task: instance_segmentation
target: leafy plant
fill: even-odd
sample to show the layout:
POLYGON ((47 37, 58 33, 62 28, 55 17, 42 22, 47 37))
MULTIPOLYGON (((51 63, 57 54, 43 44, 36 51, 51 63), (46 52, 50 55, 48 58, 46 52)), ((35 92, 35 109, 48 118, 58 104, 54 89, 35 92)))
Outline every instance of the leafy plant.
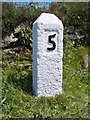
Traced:
POLYGON ((65 29, 65 27, 67 28, 69 26, 74 26, 76 32, 77 30, 80 35, 81 37, 82 38, 78 39, 78 43, 83 45, 87 45, 89 44, 90 46, 90 43, 88 39, 89 35, 88 37, 88 33, 90 26, 89 28, 89 23, 88 18, 89 14, 88 10, 89 11, 88 3, 82 3, 84 2, 78 3, 73 3, 71 2, 65 3, 59 2, 61 3, 56 2, 52 2, 50 8, 50 12, 55 14, 56 15, 63 21, 64 27, 65 29))
POLYGON ((22 23, 27 22, 31 27, 31 25, 40 14, 41 13, 41 9, 40 8, 36 9, 37 4, 38 5, 35 1, 35 3, 33 3, 33 6, 31 3, 26 6, 20 6, 16 7, 18 6, 14 3, 10 2, 2 2, 2 37, 4 38, 6 36, 12 34, 10 33, 15 31, 14 30, 17 26, 18 25, 22 23))
POLYGON ((17 15, 18 11, 14 3, 10 2, 11 3, 7 2, 2 2, 2 12, 3 10, 2 15, 2 35, 3 39, 6 35, 10 35, 11 32, 15 30, 14 29, 18 23, 17 22, 17 18, 18 16, 17 15))
POLYGON ((31 31, 30 27, 28 27, 21 29, 18 33, 14 33, 14 35, 17 39, 18 37, 18 44, 24 46, 28 48, 31 48, 32 44, 32 29, 31 31))

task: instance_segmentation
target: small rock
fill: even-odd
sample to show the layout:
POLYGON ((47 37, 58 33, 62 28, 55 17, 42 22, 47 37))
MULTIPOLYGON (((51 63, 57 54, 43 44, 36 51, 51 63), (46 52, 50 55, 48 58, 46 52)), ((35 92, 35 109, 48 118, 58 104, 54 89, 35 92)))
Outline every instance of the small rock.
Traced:
POLYGON ((14 37, 13 33, 10 34, 12 35, 5 37, 2 41, 2 46, 3 48, 9 45, 10 43, 15 42, 19 39, 15 38, 14 37))
POLYGON ((67 30, 68 33, 73 34, 75 31, 74 26, 69 26, 67 30))
POLYGON ((19 51, 23 50, 24 46, 18 46, 13 49, 15 52, 19 52, 19 51))
POLYGON ((21 29, 21 27, 19 25, 18 27, 14 29, 15 33, 18 33, 21 29))
POLYGON ((75 34, 70 34, 69 37, 70 39, 74 40, 78 39, 77 35, 75 34))
POLYGON ((84 55, 83 59, 84 61, 84 65, 86 69, 88 69, 90 62, 90 55, 86 54, 87 55, 84 55))
POLYGON ((14 54, 16 52, 11 49, 4 49, 3 51, 7 54, 14 54))

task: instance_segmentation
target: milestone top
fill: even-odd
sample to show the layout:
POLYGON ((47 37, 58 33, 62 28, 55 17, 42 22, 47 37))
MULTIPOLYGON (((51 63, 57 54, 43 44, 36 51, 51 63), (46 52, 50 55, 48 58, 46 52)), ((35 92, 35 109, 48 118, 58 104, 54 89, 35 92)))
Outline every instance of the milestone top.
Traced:
POLYGON ((37 23, 41 24, 39 23, 44 24, 57 24, 62 27, 60 28, 63 28, 63 26, 62 22, 58 17, 53 14, 49 13, 42 13, 36 20, 34 23, 35 25, 36 23, 39 24, 37 23))

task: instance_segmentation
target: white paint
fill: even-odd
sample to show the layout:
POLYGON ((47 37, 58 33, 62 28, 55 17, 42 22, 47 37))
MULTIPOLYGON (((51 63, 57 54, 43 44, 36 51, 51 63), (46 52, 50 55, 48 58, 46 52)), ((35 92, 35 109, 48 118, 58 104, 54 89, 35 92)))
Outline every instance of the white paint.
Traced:
POLYGON ((62 66, 63 48, 63 25, 61 21, 53 14, 47 13, 42 13, 34 23, 33 26, 33 94, 38 97, 43 96, 56 96, 54 95, 62 93, 62 66), (56 46, 54 50, 50 51, 51 50, 47 50, 47 48, 50 48, 54 45, 51 43, 49 43, 48 39, 50 35, 54 35, 55 33, 55 37, 51 38, 51 40, 55 42, 56 46))

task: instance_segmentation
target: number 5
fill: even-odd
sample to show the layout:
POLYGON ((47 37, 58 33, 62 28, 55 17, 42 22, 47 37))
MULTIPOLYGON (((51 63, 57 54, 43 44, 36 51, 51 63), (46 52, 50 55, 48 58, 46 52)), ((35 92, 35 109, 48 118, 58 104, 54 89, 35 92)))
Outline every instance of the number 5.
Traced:
POLYGON ((48 42, 52 44, 53 44, 53 46, 49 48, 46 49, 48 50, 54 50, 56 46, 55 42, 51 40, 53 38, 57 35, 55 34, 51 35, 49 35, 48 38, 48 42))

